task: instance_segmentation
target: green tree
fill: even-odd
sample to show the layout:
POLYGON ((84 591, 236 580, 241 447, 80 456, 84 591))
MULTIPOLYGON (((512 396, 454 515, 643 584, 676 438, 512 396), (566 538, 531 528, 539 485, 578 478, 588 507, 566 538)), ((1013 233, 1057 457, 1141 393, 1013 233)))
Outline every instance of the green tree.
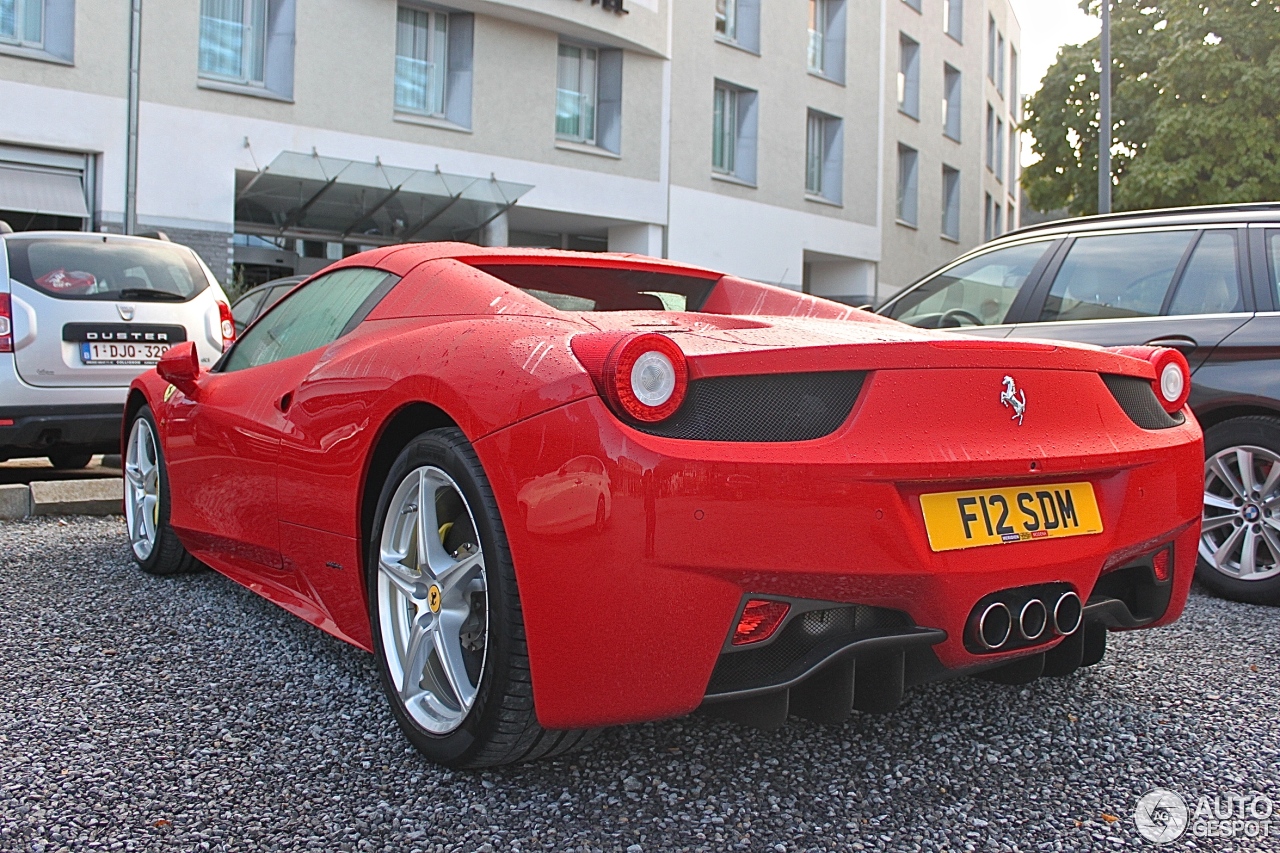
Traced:
MULTIPOLYGON (((1115 210, 1280 199, 1280 0, 1112 0, 1113 105, 1112 154, 1115 210)), ((1023 172, 1022 184, 1033 207, 1040 210, 1064 208, 1077 215, 1097 212, 1099 49, 1097 38, 1085 45, 1064 47, 1028 106, 1022 128, 1033 135, 1032 150, 1042 158, 1023 172)), ((1097 15, 1099 0, 1083 0, 1082 7, 1097 15)))

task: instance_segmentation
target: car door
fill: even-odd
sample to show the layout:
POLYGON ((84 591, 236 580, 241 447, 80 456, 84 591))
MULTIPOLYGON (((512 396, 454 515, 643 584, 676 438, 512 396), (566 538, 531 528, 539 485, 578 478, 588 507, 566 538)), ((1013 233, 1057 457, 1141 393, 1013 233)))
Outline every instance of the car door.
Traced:
POLYGON ((918 327, 944 329, 984 337, 1001 338, 1009 335, 1013 327, 1009 322, 1053 256, 1058 242, 1050 237, 994 248, 969 257, 940 271, 909 288, 879 309, 879 313, 918 327))
POLYGON ((1185 227, 1077 235, 1049 270, 1027 304, 1023 320, 1014 327, 1013 336, 1081 342, 1103 346, 1152 345, 1174 347, 1185 354, 1194 373, 1210 359, 1224 339, 1245 324, 1253 312, 1254 298, 1249 282, 1245 231, 1235 227, 1209 228, 1185 227))
POLYGON ((1258 225, 1249 228, 1250 258, 1255 286, 1256 313, 1240 328, 1227 337, 1194 378, 1199 400, 1198 404, 1207 410, 1247 405, 1252 413, 1260 407, 1280 412, 1280 296, 1280 227, 1258 225))
POLYGON ((352 267, 321 276, 288 296, 251 326, 215 370, 201 379, 199 392, 194 399, 181 399, 173 408, 167 445, 173 490, 182 492, 183 500, 175 501, 170 521, 200 548, 206 548, 282 587, 297 588, 283 561, 280 543, 277 476, 282 437, 294 391, 344 328, 370 291, 390 275, 380 270, 352 267))

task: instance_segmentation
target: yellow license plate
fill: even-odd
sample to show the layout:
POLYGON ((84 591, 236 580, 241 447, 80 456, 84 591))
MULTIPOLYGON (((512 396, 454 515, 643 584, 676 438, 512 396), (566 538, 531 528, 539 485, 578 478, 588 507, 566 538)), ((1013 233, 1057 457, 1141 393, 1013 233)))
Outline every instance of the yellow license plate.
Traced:
POLYGON ((927 494, 919 498, 932 551, 940 551, 1102 533, 1103 527, 1091 483, 1081 482, 927 494))

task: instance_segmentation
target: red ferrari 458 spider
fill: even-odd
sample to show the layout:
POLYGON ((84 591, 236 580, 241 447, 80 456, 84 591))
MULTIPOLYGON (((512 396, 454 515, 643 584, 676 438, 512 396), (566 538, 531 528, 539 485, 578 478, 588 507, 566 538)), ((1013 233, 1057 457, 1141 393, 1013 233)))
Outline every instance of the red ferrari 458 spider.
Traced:
POLYGON ((392 711, 410 740, 436 762, 475 767, 555 755, 579 745, 599 727, 707 711, 769 728, 793 714, 828 722, 895 707, 911 684, 966 673, 1009 684, 1069 672, 1102 658, 1107 632, 1166 624, 1181 614, 1194 571, 1202 496, 1202 433, 1184 405, 1189 385, 1186 361, 1173 349, 1112 351, 1044 342, 978 340, 925 331, 810 296, 697 268, 640 257, 418 243, 352 256, 303 283, 256 321, 212 369, 203 372, 189 343, 177 345, 131 387, 123 421, 129 539, 138 564, 159 575, 207 564, 322 629, 375 654, 392 711))

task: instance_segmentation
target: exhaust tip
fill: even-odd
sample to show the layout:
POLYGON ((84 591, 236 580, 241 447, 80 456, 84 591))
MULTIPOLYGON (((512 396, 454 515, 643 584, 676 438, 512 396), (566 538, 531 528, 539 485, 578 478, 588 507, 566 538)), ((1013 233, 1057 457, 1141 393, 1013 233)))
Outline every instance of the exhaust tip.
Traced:
POLYGON ((1009 639, 1012 629, 1012 618, 1009 608, 1001 602, 997 601, 987 606, 982 612, 977 621, 977 639, 986 650, 994 650, 1003 646, 1009 639))
POLYGON ((1048 624, 1048 612, 1044 603, 1038 599, 1031 599, 1024 604, 1019 613, 1018 624, 1020 636, 1027 641, 1034 641, 1041 637, 1044 633, 1048 624))
POLYGON ((1068 591, 1060 597, 1054 607, 1053 616, 1054 628, 1057 633, 1064 636, 1072 634, 1080 628, 1083 615, 1083 608, 1079 597, 1073 591, 1068 591))

